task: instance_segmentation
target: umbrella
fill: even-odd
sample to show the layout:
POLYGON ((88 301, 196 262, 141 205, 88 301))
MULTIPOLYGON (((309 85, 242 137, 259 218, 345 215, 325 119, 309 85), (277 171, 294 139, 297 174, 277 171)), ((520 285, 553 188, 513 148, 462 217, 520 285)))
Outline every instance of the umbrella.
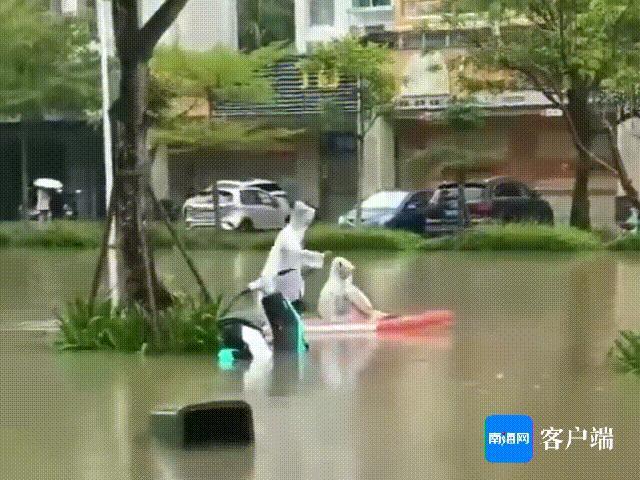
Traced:
POLYGON ((45 189, 60 190, 63 188, 63 184, 59 180, 47 178, 37 178, 33 183, 34 187, 45 189))

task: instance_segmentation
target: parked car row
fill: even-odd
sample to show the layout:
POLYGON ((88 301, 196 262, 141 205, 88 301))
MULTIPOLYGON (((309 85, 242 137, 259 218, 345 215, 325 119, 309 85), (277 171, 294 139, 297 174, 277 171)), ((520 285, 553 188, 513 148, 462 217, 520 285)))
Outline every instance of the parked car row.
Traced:
MULTIPOLYGON (((434 190, 422 190, 417 192, 397 191, 378 192, 362 202, 362 211, 361 218, 364 225, 403 229, 419 233, 434 235, 450 233, 458 229, 459 191, 457 182, 447 182, 441 184, 434 190)), ((507 177, 497 177, 477 182, 467 182, 464 186, 467 224, 490 221, 509 222, 535 222, 545 224, 554 224, 553 210, 550 205, 525 184, 507 177)), ((354 226, 356 215, 355 208, 339 218, 339 225, 347 227, 354 226)))
MULTIPOLYGON (((361 220, 363 225, 407 230, 422 234, 435 235, 450 233, 458 229, 458 183, 445 181, 436 188, 416 191, 383 191, 374 194, 361 203, 361 220)), ((265 230, 282 228, 288 220, 290 211, 290 201, 286 192, 276 183, 268 180, 253 179, 248 181, 222 180, 216 183, 222 228, 226 230, 265 230)), ((554 219, 550 205, 524 183, 507 177, 496 177, 484 180, 465 183, 464 190, 466 209, 465 219, 467 224, 491 221, 506 222, 534 222, 553 225, 554 219)), ((216 219, 214 189, 213 184, 186 201, 181 209, 188 228, 199 226, 215 226, 216 219)), ((341 227, 355 227, 357 212, 355 207, 337 220, 341 227)))
MULTIPOLYGON (((218 181, 216 185, 218 197, 221 228, 228 230, 239 230, 244 231, 278 229, 283 227, 288 220, 290 212, 290 202, 286 192, 276 183, 266 180, 253 179, 246 181, 224 180, 218 181)), ((187 199, 182 208, 184 219, 188 228, 200 226, 216 226, 216 220, 214 186, 211 185, 194 196, 187 199)))

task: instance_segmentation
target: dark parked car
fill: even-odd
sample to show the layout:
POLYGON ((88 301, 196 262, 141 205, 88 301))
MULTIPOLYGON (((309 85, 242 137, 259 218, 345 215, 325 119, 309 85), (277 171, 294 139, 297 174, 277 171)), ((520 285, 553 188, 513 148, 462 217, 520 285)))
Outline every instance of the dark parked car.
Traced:
MULTIPOLYGON (((367 226, 373 226, 402 229, 422 233, 424 229, 426 210, 434 190, 422 190, 417 192, 397 191, 383 191, 374 194, 362 202, 362 225, 367 226)), ((356 212, 354 208, 339 218, 339 226, 350 227, 355 226, 356 212)))
MULTIPOLYGON (((477 182, 466 182, 465 187, 465 198, 468 211, 467 215, 469 222, 478 223, 491 220, 502 222, 534 222, 552 225, 554 221, 553 212, 548 202, 540 198, 539 194, 523 183, 506 177, 499 177, 477 182)), ((437 188, 426 209, 426 218, 425 231, 430 234, 447 233, 456 229, 458 218, 458 184, 454 182, 442 184, 437 188)))

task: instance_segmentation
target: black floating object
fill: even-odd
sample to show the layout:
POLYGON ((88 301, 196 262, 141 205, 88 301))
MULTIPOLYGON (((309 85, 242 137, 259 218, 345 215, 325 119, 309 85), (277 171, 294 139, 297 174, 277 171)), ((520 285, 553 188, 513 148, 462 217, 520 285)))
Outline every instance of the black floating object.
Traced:
POLYGON ((185 447, 215 444, 248 444, 254 441, 254 429, 252 411, 250 405, 243 401, 214 401, 205 403, 187 405, 178 409, 169 409, 152 412, 151 417, 151 429, 153 436, 171 445, 185 447))

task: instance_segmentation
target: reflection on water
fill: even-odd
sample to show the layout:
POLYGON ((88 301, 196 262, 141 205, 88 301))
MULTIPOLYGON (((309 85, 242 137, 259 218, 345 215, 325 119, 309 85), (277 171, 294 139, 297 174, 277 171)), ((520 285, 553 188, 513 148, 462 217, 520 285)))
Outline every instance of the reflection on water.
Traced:
MULTIPOLYGON (((586 256, 470 255, 373 256, 348 255, 356 264, 356 280, 380 309, 396 312, 416 312, 430 306, 454 309, 458 321, 448 334, 426 338, 376 340, 371 337, 328 337, 312 340, 310 353, 299 359, 281 358, 220 370, 212 357, 154 356, 96 353, 52 353, 47 337, 15 332, 0 334, 0 478, 15 479, 386 479, 422 479, 627 478, 638 466, 636 459, 640 441, 636 426, 640 403, 640 386, 635 379, 617 377, 602 362, 618 328, 640 328, 637 284, 640 277, 640 261, 603 254, 586 256), (148 435, 148 413, 158 407, 227 398, 241 398, 252 404, 256 426, 256 446, 180 451, 155 444, 148 435), (483 421, 490 413, 525 413, 533 416, 536 428, 613 427, 615 450, 606 453, 579 446, 561 452, 544 452, 537 446, 533 462, 527 466, 490 465, 483 461, 483 421)), ((53 309, 85 291, 94 261, 94 252, 67 254, 4 250, 0 270, 0 321, 3 325, 48 317, 53 309)), ((264 257, 261 253, 196 252, 196 258, 213 291, 238 291, 259 272, 264 257)), ((166 253, 159 257, 162 273, 171 279, 172 288, 186 289, 191 283, 181 260, 166 253)), ((310 303, 314 302, 326 274, 313 273, 308 280, 310 303)))

